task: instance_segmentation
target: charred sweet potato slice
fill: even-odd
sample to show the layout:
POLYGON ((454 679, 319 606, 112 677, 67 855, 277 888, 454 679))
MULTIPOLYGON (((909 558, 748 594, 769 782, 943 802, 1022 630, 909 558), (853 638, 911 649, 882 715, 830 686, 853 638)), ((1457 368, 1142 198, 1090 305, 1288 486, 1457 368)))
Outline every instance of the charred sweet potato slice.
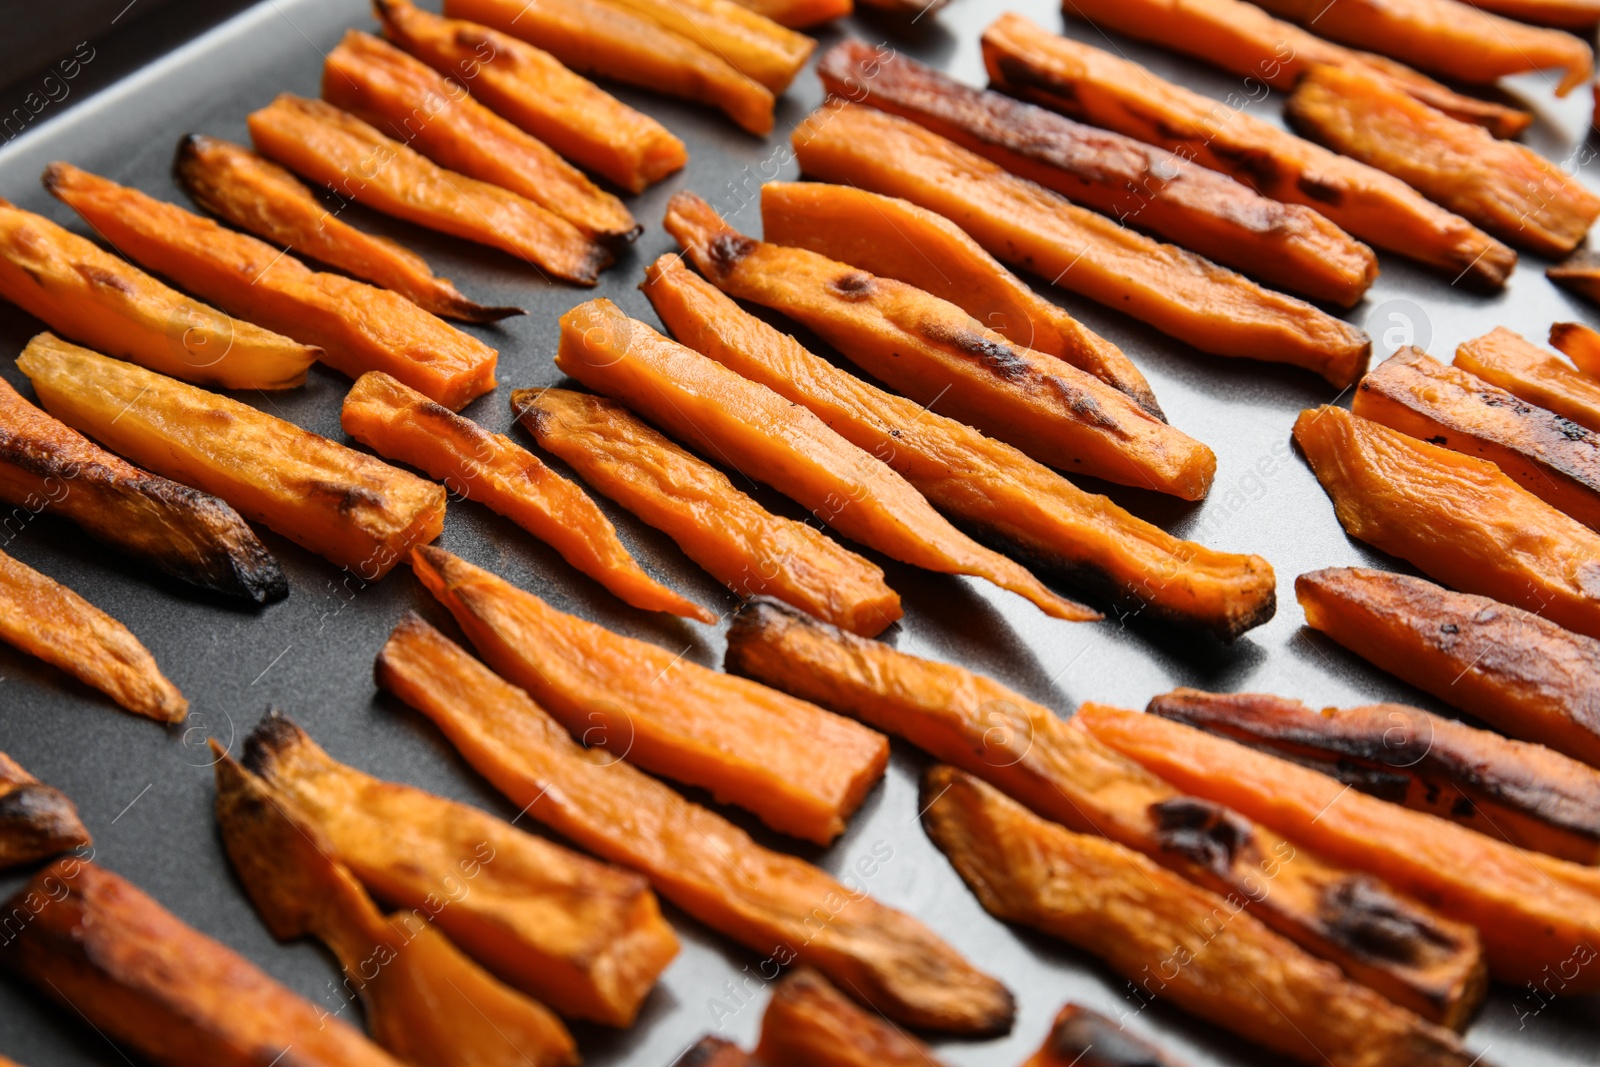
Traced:
POLYGON ((374 369, 387 371, 454 410, 495 387, 496 350, 442 321, 398 294, 330 273, 316 272, 285 251, 132 189, 63 163, 53 163, 44 173, 45 188, 71 206, 123 253, 233 312, 276 327, 319 347, 318 358, 353 378, 374 369))
POLYGON ((1132 1034, 1126 1024, 1074 1003, 1067 1003, 1058 1013, 1042 1046, 1022 1067, 1179 1067, 1176 1061, 1169 1058, 1156 1046, 1132 1034))
POLYGON ((742 72, 724 57, 628 8, 601 0, 451 0, 444 5, 445 16, 475 22, 520 38, 548 52, 570 68, 717 108, 748 133, 765 137, 773 128, 774 93, 742 72))
POLYGON ((227 501, 245 517, 261 523, 369 581, 384 576, 413 544, 429 542, 441 532, 447 498, 443 488, 236 401, 45 336, 32 340, 18 361, 46 410, 64 422, 145 467, 227 501))
POLYGON ((346 432, 385 457, 422 469, 456 495, 481 502, 555 548, 572 565, 605 586, 626 602, 645 610, 667 611, 708 623, 716 620, 711 613, 650 578, 622 544, 612 523, 585 492, 506 436, 488 431, 381 372, 371 372, 360 377, 343 402, 341 423, 346 432))
MULTIPOLYGON (((818 71, 829 92, 913 121, 1016 174, 1093 209, 1282 289, 1349 308, 1359 300, 1378 274, 1375 254, 1311 208, 1271 200, 1233 179, 1117 133, 1096 129, 999 93, 971 88, 939 71, 898 55, 885 56, 865 43, 851 39, 832 48, 819 63, 818 71)), ((765 238, 779 244, 795 244, 765 226, 765 238)))
POLYGON ((773 514, 735 487, 726 474, 678 446, 611 400, 561 389, 515 390, 511 406, 544 449, 560 457, 594 488, 671 537, 689 557, 743 598, 769 594, 853 632, 874 636, 902 616, 898 595, 886 585, 882 570, 807 524, 773 514))
POLYGON ((799 966, 776 984, 764 1013, 755 1057, 766 1067, 943 1067, 930 1050, 899 1028, 852 1002, 816 970, 799 966))
POLYGON ((1160 998, 1301 1063, 1339 1067, 1386 1063, 1467 1067, 1474 1060, 1455 1035, 1345 978, 1333 964, 1317 959, 1265 927, 1240 901, 1224 898, 1187 881, 1124 846, 1048 823, 978 780, 950 766, 934 766, 922 777, 922 821, 927 832, 990 913, 1002 920, 1033 927, 1091 953, 1129 981, 1140 1000, 1160 998))
POLYGON ((945 521, 913 487, 884 462, 851 444, 803 407, 626 317, 611 301, 601 299, 578 306, 561 317, 562 335, 555 363, 571 377, 641 413, 674 436, 753 479, 768 483, 809 509, 815 518, 853 539, 901 561, 937 572, 979 576, 1028 599, 1048 614, 1071 621, 1093 621, 1100 614, 1052 592, 1022 566, 973 542, 945 521))
POLYGON ((268 106, 251 113, 247 120, 254 144, 263 153, 309 180, 329 188, 337 196, 413 223, 506 252, 555 277, 581 285, 595 285, 599 272, 613 261, 611 254, 566 220, 519 195, 489 183, 443 169, 409 147, 386 136, 365 122, 325 102, 282 94, 268 106))
POLYGON ((397 1061, 344 1022, 282 986, 236 952, 187 926, 126 880, 91 863, 67 857, 46 868, 4 905, 5 913, 31 916, 0 957, 0 964, 85 1020, 104 1036, 165 1067, 253 1067, 286 1059, 291 1048, 296 1067, 401 1067, 397 1061))
POLYGON ((1600 638, 1600 535, 1522 488, 1490 462, 1422 441, 1337 408, 1325 407, 1302 411, 1293 432, 1348 534, 1411 563, 1433 577, 1463 591, 1483 594, 1542 613, 1557 624, 1600 638))
POLYGON ((1053 284, 1130 315, 1160 331, 1213 355, 1281 362, 1310 369, 1343 387, 1364 370, 1371 344, 1363 332, 1300 300, 1273 292, 1189 252, 1147 237, 1115 221, 1081 207, 910 121, 854 104, 828 105, 798 127, 791 140, 805 175, 907 200, 950 219, 999 260, 1048 278, 1053 284))
MULTIPOLYGON (((915 918, 882 905, 860 889, 850 890, 810 863, 764 848, 724 818, 684 798, 613 753, 583 748, 524 692, 504 681, 415 615, 403 620, 378 656, 377 683, 436 723, 467 760, 527 814, 599 855, 642 871, 666 897, 714 929, 766 957, 809 964, 901 1025, 973 1035, 1006 1032, 1014 1018, 1014 999, 1000 983, 978 971, 915 918)), ((893 855, 871 861, 874 872, 893 855)))
POLYGON ((731 0, 606 0, 646 18, 717 55, 741 73, 778 95, 784 92, 808 60, 817 42, 785 27, 771 19, 731 0))
POLYGON ((37 861, 63 852, 92 844, 92 840, 70 799, 60 791, 40 782, 7 755, 0 751, 0 870, 37 861))
POLYGON ((1546 275, 1553 282, 1594 302, 1600 302, 1600 255, 1591 250, 1581 249, 1562 262, 1546 269, 1546 275))
POLYGON ((1565 355, 1584 373, 1592 378, 1600 379, 1600 332, 1584 324, 1575 322, 1556 322, 1551 325, 1549 333, 1549 344, 1565 355))
POLYGON ((317 349, 232 317, 173 290, 132 265, 46 219, 0 200, 0 294, 64 335, 161 372, 210 386, 237 389, 284 389, 303 384, 308 366, 323 354, 317 349))
POLYGON ((1531 403, 1547 409, 1591 431, 1600 433, 1600 381, 1574 369, 1559 358, 1539 348, 1508 329, 1500 327, 1488 334, 1462 343, 1456 351, 1455 365, 1531 403))
POLYGON ((853 0, 734 0, 741 5, 787 27, 801 29, 847 16, 854 10, 853 0))

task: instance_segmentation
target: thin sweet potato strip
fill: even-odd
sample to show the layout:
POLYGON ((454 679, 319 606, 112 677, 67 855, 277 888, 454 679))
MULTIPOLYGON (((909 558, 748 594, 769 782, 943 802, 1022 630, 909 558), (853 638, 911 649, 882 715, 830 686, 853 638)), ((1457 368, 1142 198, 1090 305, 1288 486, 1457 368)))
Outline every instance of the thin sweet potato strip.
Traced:
POLYGON ((1454 365, 1531 403, 1547 409, 1593 432, 1600 433, 1600 380, 1578 371, 1560 359, 1530 343, 1514 332, 1500 326, 1489 334, 1462 343, 1457 349, 1454 365))
POLYGON ((1093 1010, 1074 1003, 1067 1003, 1058 1013, 1042 1046, 1021 1067, 1181 1067, 1177 1062, 1165 1056, 1159 1048, 1131 1033, 1124 1020, 1114 1020, 1093 1010))
POLYGON ((1556 322, 1551 325, 1548 338, 1550 345, 1565 355, 1584 373, 1593 378, 1600 379, 1600 332, 1584 324, 1575 322, 1556 322))
POLYGON ((722 58, 737 70, 777 95, 785 91, 808 60, 817 42, 731 0, 606 0, 641 15, 722 58))
POLYGON ((853 0, 734 0, 740 5, 758 13, 784 26, 797 29, 803 29, 850 15, 854 9, 853 0))
POLYGON ((1594 302, 1600 303, 1600 254, 1588 249, 1580 249, 1562 262, 1546 269, 1546 276, 1553 282, 1594 302))
POLYGON ((82 823, 74 805, 62 792, 39 781, 4 753, 0 751, 0 870, 41 860, 65 851, 91 845, 91 836, 82 823))
POLYGON ((802 966, 788 972, 775 986, 763 1015, 759 1041, 754 1055, 766 1067, 943 1067, 927 1047, 878 1015, 862 1009, 812 968, 802 966))

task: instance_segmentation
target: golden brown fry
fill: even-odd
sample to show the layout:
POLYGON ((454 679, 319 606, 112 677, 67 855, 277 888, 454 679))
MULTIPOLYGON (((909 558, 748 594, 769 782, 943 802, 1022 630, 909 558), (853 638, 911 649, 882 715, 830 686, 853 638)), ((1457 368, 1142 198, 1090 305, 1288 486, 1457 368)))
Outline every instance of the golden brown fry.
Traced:
POLYGON ((1576 370, 1560 359, 1540 349, 1506 328, 1500 327, 1488 334, 1462 343, 1456 351, 1455 365, 1525 400, 1554 412, 1591 431, 1600 433, 1600 381, 1576 370))
POLYGON ((1600 379, 1600 333, 1585 324, 1574 322, 1556 322, 1551 325, 1549 333, 1549 344, 1567 356, 1583 372, 1593 378, 1600 379))
POLYGON ((764 1013, 755 1058, 766 1067, 943 1067, 929 1049, 899 1028, 850 1001, 818 972, 803 966, 788 972, 775 986, 764 1013))
POLYGON ((1067 1003, 1057 1015, 1043 1045, 1022 1067, 1178 1067, 1176 1061, 1169 1059, 1155 1046, 1131 1034, 1124 1021, 1115 1020, 1077 1004, 1067 1003))
POLYGON ((73 803, 60 791, 40 782, 7 755, 0 751, 0 870, 24 864, 30 864, 65 851, 91 845, 92 839, 80 819, 73 803))
POLYGON ((778 95, 784 92, 809 58, 817 43, 812 39, 788 29, 773 20, 731 0, 607 0, 640 15, 723 58, 738 71, 778 95))
POLYGON ((853 0, 734 0, 740 5, 758 13, 784 26, 797 29, 803 29, 850 15, 854 8, 853 0))
POLYGON ((1562 262, 1546 269, 1546 276, 1553 282, 1594 302, 1600 302, 1600 254, 1588 249, 1580 249, 1562 262))

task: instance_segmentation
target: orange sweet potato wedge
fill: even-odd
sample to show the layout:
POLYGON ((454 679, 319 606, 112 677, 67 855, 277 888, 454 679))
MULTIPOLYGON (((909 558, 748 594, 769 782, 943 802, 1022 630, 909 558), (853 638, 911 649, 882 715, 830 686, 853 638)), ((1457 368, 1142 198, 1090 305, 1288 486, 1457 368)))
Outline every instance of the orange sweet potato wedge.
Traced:
POLYGON ((1560 359, 1530 343, 1512 331, 1500 326, 1487 335, 1464 342, 1458 347, 1453 364, 1531 403, 1547 409, 1589 430, 1600 433, 1600 380, 1578 371, 1560 359))
POLYGON ((331 846, 326 852, 386 904, 423 913, 448 937, 497 976, 568 1016, 621 1027, 630 1025, 658 977, 678 951, 678 942, 646 880, 521 830, 477 808, 369 776, 333 760, 307 734, 281 714, 271 712, 244 741, 244 768, 294 805, 296 812, 331 846))
POLYGON ((442 321, 400 295, 335 274, 314 271, 293 256, 265 242, 67 164, 52 163, 43 174, 46 189, 73 208, 125 254, 234 313, 276 327, 321 349, 317 358, 354 378, 373 368, 387 371, 454 410, 495 387, 496 350, 442 321))
MULTIPOLYGON (((1375 254, 1309 207, 1270 200, 1240 182, 1123 135, 1094 128, 999 93, 971 88, 935 69, 897 55, 885 57, 862 41, 848 40, 832 48, 819 63, 818 71, 829 92, 910 120, 1066 198, 1270 284, 1309 298, 1348 307, 1357 303, 1379 273, 1375 254)), ((793 243, 767 228, 764 236, 776 243, 793 243)))
POLYGON ((791 497, 842 534, 898 560, 938 572, 978 576, 1027 598, 1047 614, 1070 621, 1094 621, 1100 614, 1052 592, 1022 566, 977 544, 951 527, 913 487, 882 460, 857 448, 804 408, 659 334, 602 299, 582 304, 561 317, 562 335, 555 363, 569 376, 639 412, 676 438, 791 497))
POLYGON ((1177 1061, 1169 1058, 1155 1045, 1134 1035, 1123 1020, 1114 1020, 1093 1010, 1074 1003, 1067 1003, 1058 1013, 1042 1046, 1021 1067, 1179 1067, 1177 1061))
POLYGON ((1308 624, 1373 664, 1463 710, 1508 735, 1544 745, 1600 768, 1600 641, 1567 631, 1539 615, 1480 596, 1453 592, 1419 578, 1360 568, 1331 568, 1300 575, 1294 586, 1308 624))
MULTIPOLYGON (((773 308, 804 324, 868 373, 929 408, 938 403, 945 412, 1051 466, 1195 500, 1204 498, 1215 472, 1215 457, 1210 449, 1145 411, 1132 398, 1063 360, 1020 346, 981 324, 960 307, 894 279, 880 277, 808 250, 752 240, 726 224, 708 203, 687 190, 672 197, 664 224, 702 274, 731 296, 773 308)), ((881 219, 874 204, 855 197, 841 209, 840 223, 863 227, 881 219)), ((818 199, 831 199, 830 186, 816 186, 818 199)))
POLYGON ((890 394, 805 350, 796 340, 749 313, 673 256, 662 256, 648 270, 643 288, 662 320, 681 342, 812 412, 842 436, 892 467, 932 503, 987 544, 1062 578, 1131 615, 1146 612, 1169 623, 1207 628, 1226 641, 1271 618, 1275 607, 1275 579, 1270 565, 1260 557, 1218 552, 1174 537, 1125 511, 1105 497, 1086 492, 1014 448, 906 398, 890 394))
POLYGON ((1462 1027, 1480 1004, 1487 980, 1476 932, 1394 892, 1379 880, 1332 862, 1218 805, 1183 794, 1045 708, 982 676, 848 635, 770 602, 758 602, 742 610, 729 633, 727 667, 886 730, 988 782, 1039 814, 1076 831, 1106 836, 1232 901, 1311 954, 1336 962, 1352 978, 1433 1021, 1462 1027), (1368 935, 1381 928, 1394 935, 1381 943, 1368 935))
POLYGON ((797 29, 803 29, 850 15, 854 9, 853 0, 734 0, 740 5, 758 13, 784 26, 797 29))
POLYGON ((18 361, 45 409, 65 423, 146 468, 227 501, 246 518, 269 527, 369 582, 385 575, 413 544, 432 541, 442 530, 447 495, 441 487, 236 401, 42 335, 31 342, 18 361))
POLYGON ((466 88, 492 110, 580 166, 635 194, 684 167, 689 157, 681 140, 652 118, 629 107, 561 63, 554 56, 523 41, 475 23, 441 17, 417 7, 408 0, 375 0, 374 9, 387 39, 466 88))
POLYGON ((817 42, 731 0, 607 0, 644 17, 723 58, 738 71, 776 94, 783 93, 806 63, 817 42))
MULTIPOLYGON (((523 691, 505 682, 416 616, 407 616, 395 630, 377 660, 377 683, 436 723, 467 760, 528 815, 600 855, 643 872, 663 895, 715 930, 780 965, 795 962, 812 965, 845 990, 902 1025, 976 1036, 1008 1031, 1014 1017, 1014 1000, 1001 984, 977 970, 915 918, 877 903, 859 882, 851 890, 808 862, 762 847, 736 826, 609 753, 581 746, 523 691)), ((884 844, 857 872, 868 880, 894 859, 893 845, 884 844)))
POLYGON ((479 23, 520 38, 548 52, 570 68, 717 108, 745 131, 763 137, 773 129, 774 92, 742 72, 728 59, 624 6, 600 0, 451 0, 443 6, 445 16, 479 23))
POLYGON ((750 681, 706 669, 647 642, 621 636, 550 607, 540 599, 444 551, 424 547, 411 560, 417 576, 452 614, 485 659, 508 679, 526 689, 575 735, 593 747, 603 746, 659 775, 709 790, 718 800, 751 810, 773 829, 822 844, 830 844, 886 769, 889 745, 876 731, 750 681))
POLYGON ((1133 998, 1171 1003, 1299 1063, 1336 1067, 1396 1064, 1467 1067, 1475 1061, 1455 1033, 1399 1007, 1268 929, 1247 908, 1191 883, 1123 846, 1046 822, 986 784, 951 766, 934 766, 922 777, 922 820, 925 829, 991 915, 1057 937, 1101 959, 1128 981, 1133 998))
POLYGON ((32 916, 0 956, 0 964, 83 1019, 104 1037, 133 1049, 141 1058, 166 1067, 253 1067, 289 1058, 299 1067, 400 1067, 400 1063, 364 1037, 355 1029, 284 987, 236 952, 187 926, 126 880, 89 862, 66 857, 43 871, 4 905, 6 913, 32 916))
POLYGON ((1341 386, 1359 377, 1371 350, 1365 333, 1301 300, 1273 292, 1189 252, 1152 239, 1099 214, 1083 208, 910 121, 857 104, 828 105, 799 126, 791 139, 803 172, 809 176, 907 200, 953 221, 1000 261, 1048 278, 1053 284, 1130 315, 1160 331, 1210 354, 1285 363, 1310 369, 1341 386))
POLYGON ((543 448, 564 460, 592 487, 672 538, 688 556, 743 598, 769 594, 848 630, 873 637, 902 616, 899 596, 887 586, 882 570, 807 524, 773 514, 735 486, 726 474, 683 449, 611 400, 561 389, 515 390, 511 407, 543 448))
POLYGON ((708 623, 716 621, 711 613, 650 578, 623 545, 612 523, 584 491, 506 436, 492 433, 381 372, 370 372, 359 379, 344 399, 340 421, 346 432, 381 455, 421 469, 456 495, 481 502, 555 548, 567 561, 630 604, 645 610, 666 611, 708 623))
POLYGON ((1549 344, 1565 355, 1585 374, 1600 380, 1600 332, 1584 324, 1575 322, 1556 322, 1551 325, 1549 333, 1549 344))
POLYGON ((1580 249, 1562 262, 1546 269, 1546 275, 1553 282, 1594 302, 1600 302, 1600 254, 1588 249, 1580 249))
POLYGON ((1600 535, 1522 488, 1490 462, 1422 441, 1332 406, 1302 411, 1293 433, 1349 535, 1407 561, 1455 589, 1494 597, 1545 615, 1555 623, 1600 638, 1600 535))
POLYGON ((566 220, 519 195, 489 183, 443 169, 405 145, 386 136, 370 125, 325 102, 282 94, 269 105, 248 115, 249 131, 258 150, 312 182, 328 187, 339 197, 428 228, 501 250, 552 276, 581 285, 595 285, 600 271, 614 261, 611 254, 566 220))
POLYGON ((62 792, 40 782, 7 755, 0 751, 0 870, 25 864, 30 864, 66 851, 92 845, 92 839, 81 821, 74 805, 62 792))
MULTIPOLYGON (((98 540, 163 573, 200 588, 260 604, 288 596, 287 580, 280 566, 239 514, 218 498, 145 471, 108 452, 24 400, 9 384, 0 380, 0 499, 33 514, 48 512, 70 520, 98 540)), ((45 333, 36 342, 43 346, 62 343, 45 333)))
POLYGON ((284 389, 303 384, 309 365, 322 355, 318 349, 229 316, 173 290, 132 265, 45 218, 0 201, 0 296, 23 308, 61 334, 158 371, 210 386, 235 389, 284 389))
POLYGON ((1180 154, 1197 164, 1226 173, 1269 197, 1314 208, 1353 236, 1384 250, 1412 258, 1480 288, 1501 288, 1516 264, 1516 253, 1466 220, 1429 201, 1398 178, 1294 136, 1244 111, 1248 99, 1239 94, 1223 104, 1170 82, 1129 61, 1093 47, 1052 34, 1014 12, 1001 17, 984 32, 983 50, 992 85, 1009 93, 1180 154))
POLYGON ((1458 367, 1441 364, 1414 347, 1404 347, 1363 378, 1353 398, 1352 412, 1420 439, 1490 461, 1520 486, 1593 529, 1600 530, 1600 435, 1550 411, 1536 407, 1458 367))
POLYGON ((763 1015, 760 1037, 754 1056, 764 1067, 943 1067, 926 1046, 877 1014, 861 1009, 815 970, 802 966, 788 972, 775 986, 763 1015))

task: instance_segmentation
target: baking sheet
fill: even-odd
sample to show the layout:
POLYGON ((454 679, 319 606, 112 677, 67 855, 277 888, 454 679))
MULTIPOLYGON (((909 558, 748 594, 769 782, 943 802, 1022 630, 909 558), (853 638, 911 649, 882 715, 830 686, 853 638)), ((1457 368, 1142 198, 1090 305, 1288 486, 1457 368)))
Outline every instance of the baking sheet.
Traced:
MULTIPOLYGON (((235 747, 269 705, 282 707, 341 761, 506 815, 514 813, 419 716, 374 690, 372 658, 405 609, 448 620, 404 569, 368 586, 265 530, 291 581, 290 599, 261 611, 234 608, 139 572, 61 521, 27 516, 0 528, 0 548, 73 588, 132 628, 193 703, 189 722, 169 730, 117 711, 95 692, 0 646, 0 748, 73 798, 96 839, 96 859, 144 888, 186 922, 242 952, 288 986, 350 1019, 360 1010, 340 998, 332 959, 313 943, 277 945, 262 927, 224 860, 213 817, 207 736, 235 747)), ((1066 292, 1044 290, 1130 353, 1146 373, 1172 422, 1215 448, 1220 466, 1212 495, 1199 507, 1133 490, 1110 490, 1137 513, 1218 548, 1264 554, 1279 576, 1279 616, 1233 645, 1148 629, 1137 619, 1065 624, 982 582, 927 574, 874 556, 906 601, 906 618, 885 636, 902 649, 978 669, 1065 713, 1087 699, 1136 707, 1176 685, 1275 692, 1319 705, 1395 699, 1442 711, 1438 702, 1377 672, 1305 629, 1291 589, 1294 575, 1322 566, 1361 564, 1410 569, 1345 538, 1324 495, 1288 440, 1299 410, 1338 397, 1308 372, 1204 356, 1066 292)), ((244 116, 283 90, 316 95, 322 58, 348 26, 373 27, 361 0, 267 0, 0 149, 0 195, 84 232, 74 214, 42 192, 37 177, 48 160, 63 159, 188 206, 168 171, 178 137, 192 131, 248 142, 244 116)), ((1159 1001, 1142 1011, 1122 981, 1080 952, 989 918, 917 826, 916 778, 928 761, 897 742, 889 772, 838 844, 824 851, 757 835, 839 872, 885 842, 894 854, 869 885, 879 899, 916 914, 1018 994, 1017 1027, 1006 1040, 938 1043, 952 1065, 1015 1065, 1038 1046, 1057 1007, 1070 998, 1117 1016, 1193 1064, 1268 1064, 1276 1059, 1159 1001)), ((783 135, 822 98, 809 68, 778 105, 778 134, 764 142, 742 134, 713 112, 620 87, 616 95, 660 119, 689 144, 689 168, 629 202, 647 231, 594 291, 655 322, 637 285, 645 263, 674 246, 659 225, 666 200, 678 188, 695 189, 750 233, 760 232, 754 190, 763 179, 796 177, 783 135)), ((666 906, 685 945, 629 1032, 577 1028, 586 1062, 597 1065, 664 1066, 705 1031, 751 1043, 765 1002, 752 955, 666 906)), ((1541 342, 1551 320, 1596 318, 1545 280, 1542 261, 1526 256, 1504 294, 1475 296, 1386 255, 1380 280, 1350 318, 1369 327, 1380 355, 1412 342, 1447 360, 1458 342, 1503 324, 1541 342)), ((546 283, 512 259, 351 208, 356 225, 401 239, 477 300, 526 306, 529 315, 472 331, 500 348, 500 388, 464 412, 495 430, 508 430, 510 388, 555 383, 556 316, 592 294, 546 283)), ((719 667, 723 631, 629 609, 529 536, 476 504, 452 502, 441 545, 574 613, 719 667)), ((1497 987, 1466 1040, 1498 1065, 1593 1065, 1600 1042, 1600 997, 1543 1003, 1530 992, 1497 987)), ((822 48, 851 33, 982 84, 978 33, 1002 8, 972 0, 909 22, 863 14, 820 32, 822 48)), ((12 981, 0 981, 0 1052, 32 1067, 126 1063, 124 1056, 73 1012, 56 1008, 12 981)), ((1544 76, 1515 80, 1540 113, 1529 143, 1597 185, 1585 131, 1587 92, 1557 103, 1544 76)), ((1219 99, 1240 91, 1253 114, 1279 122, 1281 95, 1069 21, 1066 33, 1117 51, 1219 99)), ((720 613, 737 602, 666 539, 602 501, 645 567, 720 613)), ((304 390, 241 399, 336 439, 345 379, 315 367, 304 390)), ((0 305, 0 374, 32 395, 10 359, 41 325, 9 305, 0 305)), ((1046 0, 1015 0, 1007 5, 1056 30, 1064 21, 1046 0)), ((7 895, 23 879, 0 879, 7 895)))

